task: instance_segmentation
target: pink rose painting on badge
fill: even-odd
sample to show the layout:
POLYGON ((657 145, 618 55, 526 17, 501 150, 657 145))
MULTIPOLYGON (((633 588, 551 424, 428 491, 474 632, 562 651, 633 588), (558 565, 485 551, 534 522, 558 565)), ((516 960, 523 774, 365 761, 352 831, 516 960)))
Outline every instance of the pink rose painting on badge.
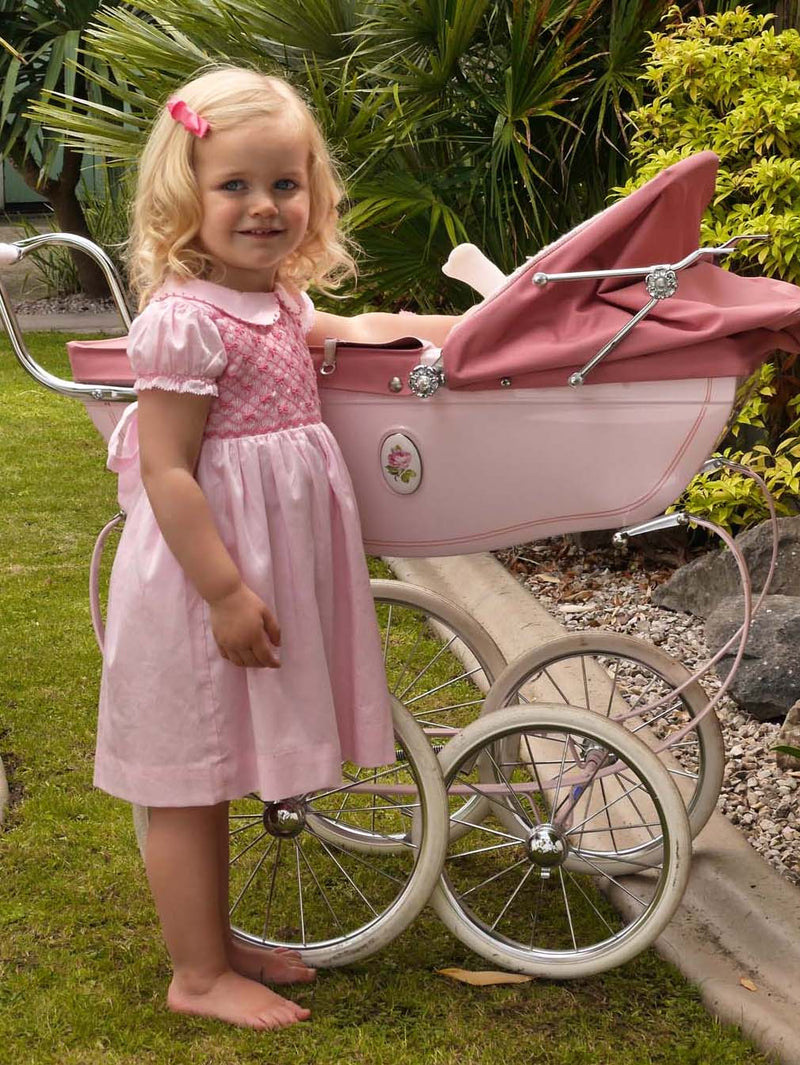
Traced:
POLYGON ((395 445, 388 454, 386 469, 389 474, 407 484, 417 476, 416 472, 410 468, 413 458, 410 452, 397 445, 395 445))

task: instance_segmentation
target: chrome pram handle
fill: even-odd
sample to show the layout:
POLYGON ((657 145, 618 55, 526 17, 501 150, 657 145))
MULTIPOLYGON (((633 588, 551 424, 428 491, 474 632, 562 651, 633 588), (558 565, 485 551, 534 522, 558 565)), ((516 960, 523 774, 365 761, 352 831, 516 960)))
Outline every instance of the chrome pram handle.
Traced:
POLYGON ((678 290, 678 273, 706 256, 719 257, 730 254, 741 241, 763 241, 769 238, 767 234, 743 234, 731 238, 721 246, 697 249, 675 264, 660 264, 644 267, 558 273, 535 272, 531 283, 541 287, 553 282, 643 277, 650 299, 580 370, 573 373, 568 379, 569 386, 577 387, 583 384, 588 374, 610 353, 617 348, 622 341, 650 312, 660 301, 672 297, 678 290))
MULTIPOLYGON (((118 402, 129 402, 137 398, 132 388, 91 384, 82 384, 59 378, 45 370, 33 357, 27 349, 19 323, 5 287, 0 281, 0 318, 8 334, 14 353, 25 370, 37 381, 52 391, 73 398, 89 397, 96 400, 118 402)), ((100 267, 107 281, 118 312, 127 333, 132 320, 120 280, 113 263, 104 251, 90 240, 79 235, 66 233, 45 233, 7 244, 0 244, 0 264, 10 265, 22 260, 26 254, 48 245, 58 245, 79 249, 91 257, 100 267)))

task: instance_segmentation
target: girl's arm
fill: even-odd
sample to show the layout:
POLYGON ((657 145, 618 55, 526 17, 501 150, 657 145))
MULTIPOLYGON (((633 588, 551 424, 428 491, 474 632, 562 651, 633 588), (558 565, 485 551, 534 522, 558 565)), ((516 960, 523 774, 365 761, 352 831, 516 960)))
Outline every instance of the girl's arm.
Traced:
POLYGON ((376 312, 347 317, 317 311, 308 339, 311 345, 322 344, 326 338, 334 338, 344 341, 363 343, 384 343, 407 336, 415 336, 441 346, 454 325, 461 321, 463 316, 403 314, 376 312))
POLYGON ((275 619, 258 597, 244 585, 238 569, 220 538, 205 496, 194 476, 211 397, 154 390, 143 391, 138 398, 138 417, 142 479, 157 522, 167 544, 189 578, 210 607, 212 629, 222 655, 237 665, 258 666, 275 666, 279 664, 272 646, 280 643, 280 633, 275 619))

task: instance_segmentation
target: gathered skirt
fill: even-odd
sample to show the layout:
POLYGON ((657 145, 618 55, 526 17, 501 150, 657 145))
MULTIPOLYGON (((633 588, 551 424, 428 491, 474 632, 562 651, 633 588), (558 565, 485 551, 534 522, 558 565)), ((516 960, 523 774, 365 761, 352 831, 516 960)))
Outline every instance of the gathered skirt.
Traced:
POLYGON ((339 784, 342 761, 370 767, 392 762, 394 753, 389 697, 352 486, 334 438, 322 422, 258 435, 204 440, 196 473, 220 535, 246 583, 273 611, 281 628, 280 669, 237 667, 221 657, 209 625, 209 609, 164 541, 143 488, 134 493, 111 574, 99 714, 94 784, 115 796, 147 806, 208 805, 254 792, 271 801, 339 784))

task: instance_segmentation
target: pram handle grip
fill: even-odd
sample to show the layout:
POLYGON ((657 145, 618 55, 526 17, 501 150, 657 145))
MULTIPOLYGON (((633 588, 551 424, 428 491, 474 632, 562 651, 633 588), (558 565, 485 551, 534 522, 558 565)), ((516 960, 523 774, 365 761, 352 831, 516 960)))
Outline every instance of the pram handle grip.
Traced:
MULTIPOLYGON (((4 287, 0 281, 0 318, 8 334, 14 353, 26 372, 41 384, 52 391, 73 398, 89 397, 96 400, 115 402, 131 402, 137 398, 133 389, 120 386, 82 384, 59 378, 43 368, 28 351, 18 320, 4 287)), ((7 265, 20 261, 27 253, 48 245, 58 245, 79 249, 91 257, 100 267, 109 285, 110 290, 126 331, 129 330, 132 319, 120 281, 113 263, 104 251, 91 241, 79 235, 64 233, 47 233, 28 238, 9 244, 0 245, 0 263, 7 265)))

